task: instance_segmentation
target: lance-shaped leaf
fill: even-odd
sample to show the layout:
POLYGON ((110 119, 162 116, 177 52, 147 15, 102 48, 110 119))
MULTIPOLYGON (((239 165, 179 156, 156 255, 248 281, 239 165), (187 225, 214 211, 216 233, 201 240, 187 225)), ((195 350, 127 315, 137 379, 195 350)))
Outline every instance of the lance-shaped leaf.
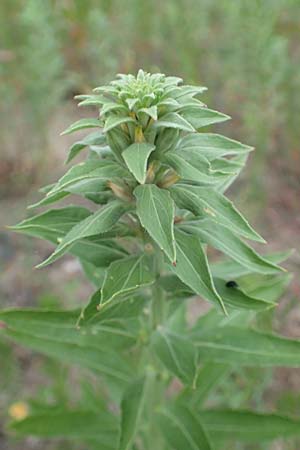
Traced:
POLYGON ((65 235, 53 254, 37 267, 43 267, 53 262, 66 253, 75 242, 84 238, 87 237, 103 233, 111 228, 126 211, 129 207, 119 201, 115 201, 108 204, 77 224, 65 235))
POLYGON ((106 119, 105 124, 103 131, 105 133, 121 125, 121 124, 132 123, 136 123, 136 121, 132 118, 129 116, 122 116, 124 117, 117 115, 111 115, 106 119))
POLYGON ((185 120, 191 124, 194 129, 198 129, 202 127, 221 122, 228 120, 230 117, 222 113, 203 107, 188 105, 190 106, 183 106, 181 110, 180 109, 180 114, 185 120))
POLYGON ((35 203, 28 206, 28 209, 31 209, 47 205, 55 203, 70 195, 70 193, 69 192, 61 191, 61 192, 50 194, 39 201, 35 203))
POLYGON ((195 381, 197 370, 196 364, 197 362, 197 354, 196 349, 191 341, 185 337, 172 331, 165 327, 159 326, 152 336, 151 339, 151 347, 156 355, 166 368, 169 371, 175 376, 179 378, 185 384, 193 385, 195 381))
POLYGON ((263 296, 260 298, 256 298, 255 296, 247 294, 237 285, 231 286, 229 280, 229 283, 221 279, 214 278, 214 284, 225 305, 237 309, 261 310, 265 310, 276 306, 276 304, 270 301, 267 301, 263 296))
POLYGON ((158 414, 158 422, 164 436, 171 449, 178 450, 212 450, 212 448, 207 435, 201 421, 201 417, 195 415, 187 406, 178 404, 167 407, 160 410, 158 414))
POLYGON ((138 182, 142 184, 145 182, 147 169, 147 162, 150 155, 155 148, 155 146, 147 143, 135 143, 128 147, 122 154, 127 166, 130 171, 134 176, 138 182))
POLYGON ((210 393, 224 378, 231 370, 231 366, 227 364, 212 362, 204 363, 198 373, 194 389, 189 391, 187 396, 187 400, 191 406, 193 406, 198 409, 202 406, 205 401, 210 393))
POLYGON ((279 273, 282 269, 278 266, 266 260, 245 243, 228 228, 207 219, 199 221, 191 222, 187 225, 184 225, 182 228, 187 231, 200 237, 202 241, 223 252, 244 266, 250 269, 254 272, 269 274, 279 273))
POLYGON ((75 193, 83 193, 103 190, 107 186, 107 181, 112 179, 115 177, 124 177, 128 176, 125 169, 115 162, 106 160, 101 161, 93 160, 89 160, 72 167, 53 187, 46 195, 49 196, 59 192, 65 191, 75 193))
POLYGON ((118 434, 118 424, 117 420, 113 415, 106 411, 97 411, 97 415, 94 411, 74 410, 67 410, 60 407, 59 411, 48 411, 32 415, 20 421, 13 422, 9 427, 16 432, 18 436, 37 436, 45 438, 55 438, 60 437, 69 439, 84 440, 92 438, 102 443, 105 449, 114 449, 117 442, 118 434))
POLYGON ((153 273, 150 269, 147 255, 143 254, 128 257, 112 263, 107 270, 106 276, 101 291, 101 304, 111 301, 115 297, 135 290, 141 287, 149 285, 155 281, 155 277, 153 273))
MULTIPOLYGON (((227 280, 229 280, 233 278, 237 278, 251 273, 251 269, 247 268, 235 261, 229 260, 224 260, 219 262, 213 263, 211 265, 212 272, 214 276, 227 280)), ((291 255, 291 251, 284 252, 276 252, 268 254, 263 255, 264 259, 272 263, 278 264, 284 261, 291 255)))
POLYGON ((167 256, 173 263, 176 261, 176 253, 173 226, 175 210, 175 206, 169 192, 163 189, 158 188, 156 185, 148 184, 139 186, 134 190, 134 194, 137 200, 137 213, 142 225, 167 256))
POLYGON ((176 267, 172 266, 172 269, 175 274, 198 295, 220 307, 225 312, 225 307, 221 298, 215 289, 209 268, 206 255, 197 236, 189 235, 179 230, 176 230, 176 234, 177 262, 176 267))
POLYGON ((146 384, 144 376, 143 378, 136 380, 132 383, 129 386, 124 393, 121 403, 121 429, 120 440, 118 450, 130 450, 131 448, 138 430, 139 424, 145 401, 145 386, 146 384))
POLYGON ((173 128, 184 131, 195 131, 195 130, 191 124, 178 114, 176 113, 170 112, 172 113, 168 113, 163 116, 161 116, 159 120, 155 122, 153 126, 157 128, 162 128, 160 127, 169 128, 173 128))
POLYGON ((90 128, 100 127, 101 125, 99 119, 93 118, 84 118, 77 121, 70 126, 62 133, 61 134, 63 135, 73 133, 73 132, 81 130, 81 129, 90 128))
POLYGON ((199 182, 207 184, 213 184, 220 180, 222 180, 229 175, 221 172, 215 172, 211 170, 210 164, 208 160, 202 155, 197 152, 191 152, 184 154, 179 150, 172 150, 163 155, 162 158, 169 165, 181 176, 179 177, 189 180, 199 182))
POLYGON ((81 151, 82 150, 88 146, 93 145, 101 145, 105 144, 105 137, 101 131, 98 131, 91 133, 81 140, 76 142, 70 147, 68 157, 66 161, 66 163, 68 163, 78 155, 81 151))
POLYGON ((279 336, 262 333, 255 330, 229 326, 211 329, 204 332, 199 328, 191 333, 191 337, 199 352, 199 356, 200 360, 215 361, 246 366, 275 366, 300 367, 300 341, 287 339, 279 336))
POLYGON ((214 410, 202 411, 197 415, 203 426, 211 438, 213 442, 217 442, 226 440, 236 442, 236 441, 256 443, 263 441, 271 440, 283 437, 283 438, 300 436, 300 421, 290 418, 274 414, 267 414, 248 411, 228 410, 214 410))
POLYGON ((237 141, 228 138, 218 134, 208 133, 192 133, 194 134, 189 134, 183 137, 179 143, 178 147, 182 152, 186 153, 190 151, 198 151, 203 155, 210 160, 224 156, 239 155, 237 154, 247 153, 254 149, 237 141))
POLYGON ((157 114, 158 114, 157 110, 157 106, 155 105, 150 107, 145 108, 141 108, 139 111, 139 112, 143 112, 153 119, 155 122, 157 119, 157 114))
POLYGON ((0 312, 0 321, 7 325, 1 329, 1 334, 24 346, 57 359, 64 363, 75 364, 82 368, 87 368, 107 377, 119 380, 120 384, 127 383, 132 375, 132 371, 126 360, 122 356, 118 349, 126 344, 135 342, 135 337, 120 324, 100 323, 89 329, 88 334, 86 329, 82 332, 76 328, 76 320, 78 316, 78 311, 65 312, 53 311, 13 310, 9 310, 0 312))
POLYGON ((57 243, 57 239, 64 236, 67 233, 77 224, 91 215, 91 212, 86 208, 74 206, 68 206, 68 207, 57 209, 53 209, 29 218, 22 221, 17 225, 10 227, 13 231, 20 232, 29 235, 49 240, 52 242, 57 243))
POLYGON ((245 219, 234 206, 232 202, 212 188, 199 186, 193 186, 182 184, 176 184, 169 189, 174 200, 178 207, 182 209, 187 209, 197 216, 209 216, 211 220, 227 227, 247 238, 262 242, 265 242, 253 229, 245 219))

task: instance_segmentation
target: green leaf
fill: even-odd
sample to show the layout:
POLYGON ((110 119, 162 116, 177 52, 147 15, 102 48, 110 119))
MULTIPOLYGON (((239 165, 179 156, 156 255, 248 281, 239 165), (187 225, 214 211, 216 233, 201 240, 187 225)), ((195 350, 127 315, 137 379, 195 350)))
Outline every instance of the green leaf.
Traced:
POLYGON ((161 118, 153 124, 154 127, 159 128, 163 127, 166 128, 173 128, 178 129, 184 131, 195 131, 192 125, 177 113, 168 113, 163 116, 159 117, 161 118))
POLYGON ((69 192, 61 191, 60 192, 51 194, 43 198, 39 201, 29 206, 28 205, 28 209, 31 209, 47 205, 55 203, 61 200, 70 194, 69 192))
POLYGON ((138 112, 143 112, 147 114, 149 116, 155 121, 157 120, 157 106, 156 105, 149 107, 145 108, 141 108, 138 112))
POLYGON ((147 166, 147 162, 150 155, 155 148, 155 146, 147 143, 135 143, 128 147, 122 154, 127 166, 130 171, 134 176, 139 183, 144 184, 146 179, 147 166))
POLYGON ((182 209, 188 209, 196 216, 209 216, 210 219, 227 227, 247 238, 261 242, 265 242, 252 228, 244 217, 240 214, 231 201, 215 190, 209 187, 193 186, 182 184, 176 184, 169 189, 174 200, 178 207, 182 209))
MULTIPOLYGON (((226 280, 239 278, 240 277, 251 273, 251 269, 247 268, 235 261, 229 260, 219 261, 221 262, 212 263, 211 266, 212 272, 215 277, 218 277, 226 280)), ((268 254, 263 255, 264 259, 272 263, 278 264, 284 261, 291 255, 291 251, 284 252, 276 252, 268 254)))
POLYGON ((228 120, 230 117, 222 113, 203 107, 188 105, 190 106, 183 106, 180 110, 180 114, 185 120, 191 124, 194 129, 198 129, 202 127, 221 122, 228 120))
POLYGON ((172 271, 187 285, 197 294, 219 306, 225 311, 225 307, 221 298, 218 294, 214 286, 211 274, 209 268, 207 258, 201 244, 199 239, 195 236, 189 235, 179 230, 176 230, 175 237, 176 237, 177 257, 176 267, 172 266, 172 271))
POLYGON ((138 428, 141 416, 145 401, 145 378, 142 378, 131 383, 124 393, 121 403, 121 429, 120 442, 117 450, 130 450, 134 441, 138 428))
POLYGON ((184 405, 177 404, 167 408, 161 409, 158 416, 158 422, 164 436, 170 447, 175 450, 212 450, 211 446, 203 426, 200 418, 193 413, 189 408, 184 405))
POLYGON ((91 215, 91 212, 86 208, 74 206, 70 206, 60 209, 53 209, 42 213, 24 220, 14 226, 10 227, 13 231, 20 232, 29 235, 49 240, 52 242, 57 243, 58 237, 62 237, 72 229, 77 224, 91 215))
POLYGON ((140 255, 134 255, 112 263, 109 267, 101 290, 101 304, 108 302, 118 296, 135 290, 141 287, 152 284, 155 280, 155 276, 150 270, 147 255, 142 254, 140 255))
POLYGON ((212 172, 209 161, 202 155, 196 152, 190 152, 187 154, 182 153, 180 150, 172 150, 163 155, 162 159, 170 165, 182 178, 193 181, 208 184, 215 184, 218 180, 223 179, 229 175, 220 172, 212 172))
POLYGON ((151 337, 151 347, 155 354, 166 368, 169 371, 175 376, 179 378, 183 383, 191 385, 195 383, 197 372, 196 361, 197 363, 197 352, 192 342, 185 337, 172 331, 167 328, 159 325, 157 329, 151 337))
POLYGON ((187 153, 191 150, 194 151, 198 151, 210 160, 214 160, 215 158, 219 158, 225 156, 236 155, 249 152, 254 149, 237 141, 228 138, 218 134, 208 133, 195 133, 184 136, 178 144, 178 148, 185 153, 187 153))
POLYGON ((99 119, 93 118, 84 118, 77 121, 67 128, 61 135, 69 134, 79 130, 87 128, 91 128, 100 127, 101 125, 99 119))
POLYGON ((195 235, 199 236, 202 241, 223 252, 242 265, 250 269, 254 272, 269 274, 277 274, 284 269, 266 260, 245 243, 229 229, 213 222, 213 221, 207 219, 188 223, 190 224, 181 228, 195 235))
POLYGON ((81 151, 82 150, 88 146, 93 145, 101 145, 105 144, 105 137, 101 131, 97 131, 92 133, 91 133, 81 140, 76 142, 70 147, 69 152, 68 159, 67 157, 66 163, 68 163, 76 157, 81 151))
POLYGON ((78 311, 71 312, 30 310, 25 310, 9 310, 0 312, 0 320, 6 324, 5 328, 1 329, 1 333, 21 345, 60 360, 64 363, 75 364, 82 368, 87 368, 107 377, 119 380, 120 384, 127 383, 132 375, 132 370, 119 351, 120 347, 131 345, 135 342, 136 337, 125 328, 123 324, 118 323, 102 322, 82 331, 76 327, 76 320, 78 316, 78 311))
POLYGON ((198 348, 200 361, 216 361, 226 363, 251 367, 254 366, 273 366, 300 367, 300 341, 287 339, 279 336, 261 333, 251 329, 247 329, 231 326, 214 328, 204 332, 200 328, 190 334, 194 343, 198 348))
POLYGON ((276 439, 281 437, 286 438, 300 435, 300 421, 294 419, 273 414, 269 414, 257 413, 249 411, 229 410, 210 410, 203 411, 198 414, 199 419, 210 436, 213 441, 221 441, 225 440, 257 443, 268 440, 276 439))
POLYGON ((203 404, 214 387, 219 384, 230 371, 232 366, 222 363, 208 362, 203 364, 201 368, 198 372, 195 388, 190 392, 190 401, 189 403, 199 409, 203 404))
POLYGON ((232 308, 236 309, 261 310, 265 310, 276 306, 276 304, 270 301, 267 301, 263 296, 260 298, 247 294, 239 287, 228 287, 226 282, 222 279, 214 278, 214 284, 225 305, 232 308))
POLYGON ((117 163, 113 161, 105 160, 101 161, 97 160, 89 160, 72 167, 68 171, 54 186, 47 194, 47 196, 63 191, 74 193, 80 193, 84 194, 88 192, 98 192, 104 189, 107 185, 107 181, 112 179, 115 177, 119 177, 123 178, 127 176, 126 170, 117 163))
POLYGON ((126 211, 129 207, 124 204, 116 200, 108 204, 77 224, 65 235, 56 249, 51 256, 37 267, 43 267, 53 262, 66 253, 75 242, 84 238, 87 237, 103 233, 111 228, 126 211))
POLYGON ((101 236, 91 236, 93 237, 82 239, 75 243, 70 252, 82 260, 88 261, 96 267, 106 267, 113 262, 127 256, 128 252, 111 239, 105 239, 101 236))
POLYGON ((111 115, 106 119, 105 124, 103 131, 104 133, 108 133, 107 132, 122 124, 129 123, 136 123, 136 121, 132 118, 128 116, 124 116, 124 117, 117 115, 111 115))
POLYGON ((20 436, 37 436, 45 438, 55 438, 59 437, 80 440, 85 440, 91 438, 95 438, 108 448, 114 449, 117 442, 118 432, 118 423, 115 417, 111 414, 105 411, 97 411, 97 414, 91 411, 71 410, 60 409, 59 411, 51 411, 33 415, 28 417, 23 420, 14 422, 9 426, 20 436))
POLYGON ((155 185, 149 184, 139 186, 134 190, 134 194, 137 200, 137 213, 142 225, 171 261, 173 263, 176 259, 176 253, 173 226, 175 210, 174 203, 168 191, 159 188, 155 185))

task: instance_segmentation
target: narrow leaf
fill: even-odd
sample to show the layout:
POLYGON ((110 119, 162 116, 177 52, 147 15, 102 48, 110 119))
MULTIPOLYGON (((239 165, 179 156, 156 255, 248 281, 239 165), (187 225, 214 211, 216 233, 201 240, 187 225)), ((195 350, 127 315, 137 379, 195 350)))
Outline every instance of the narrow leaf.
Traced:
POLYGON ((300 421, 290 418, 273 414, 269 414, 257 413, 249 411, 229 410, 210 410, 200 412, 198 416, 202 423, 205 429, 211 437, 213 441, 221 441, 225 440, 258 443, 269 440, 280 438, 295 437, 300 435, 300 421))
POLYGON ((188 407, 178 404, 168 408, 165 408, 159 411, 159 424, 166 440, 172 449, 177 450, 212 450, 209 440, 199 417, 194 414, 188 407))
POLYGON ((134 441, 135 436, 137 432, 142 412, 144 406, 145 396, 145 378, 137 380, 129 385, 124 394, 121 403, 121 429, 120 442, 117 450, 130 450, 134 441))
POLYGON ((175 208, 174 203, 168 191, 161 189, 154 185, 150 184, 139 186, 134 190, 134 194, 137 200, 137 213, 142 225, 163 251, 172 262, 175 262, 176 258, 176 253, 173 227, 175 208))
POLYGON ((90 128, 100 127, 101 125, 99 120, 94 118, 84 118, 77 121, 70 126, 62 133, 61 134, 63 135, 73 133, 73 132, 81 130, 81 129, 90 128))
POLYGON ((118 201, 115 201, 108 204, 83 220, 72 228, 64 237, 52 255, 37 267, 43 267, 53 262, 66 253, 75 242, 83 238, 103 233, 111 228, 126 211, 126 206, 122 203, 118 201))
POLYGON ((143 184, 146 180, 147 164, 148 159, 151 153, 155 148, 155 146, 147 143, 136 143, 128 147, 122 154, 127 166, 130 171, 134 176, 139 183, 143 184))
POLYGON ((221 298, 218 294, 214 286, 211 274, 209 268, 207 258, 201 244, 199 239, 195 236, 189 235, 179 230, 176 230, 177 263, 175 267, 172 267, 173 272, 187 285, 197 294, 207 300, 212 302, 220 307, 225 311, 225 307, 221 298))
POLYGON ((147 256, 143 254, 141 255, 131 256, 112 263, 109 267, 101 291, 101 304, 111 301, 115 297, 135 290, 139 288, 153 283, 155 280, 154 274, 150 270, 147 256))
POLYGON ((221 122, 228 120, 230 117, 222 113, 209 109, 205 107, 192 106, 183 107, 180 111, 180 115, 188 122, 191 124, 194 129, 198 129, 202 127, 221 122))
POLYGON ((114 115, 116 116, 111 115, 106 119, 105 124, 103 131, 105 133, 117 127, 122 124, 129 123, 135 123, 135 120, 132 118, 128 116, 120 117, 122 116, 114 115))
POLYGON ((174 200, 179 208, 189 210, 196 216, 209 216, 210 219, 227 227, 247 238, 261 242, 265 242, 253 229, 246 220, 235 207, 232 202, 212 188, 209 187, 193 186, 182 184, 176 184, 169 189, 174 200))
POLYGON ((163 116, 157 121, 152 125, 158 128, 162 127, 167 128, 173 128, 178 129, 184 131, 195 131, 192 125, 186 120, 178 114, 176 113, 168 113, 163 116))

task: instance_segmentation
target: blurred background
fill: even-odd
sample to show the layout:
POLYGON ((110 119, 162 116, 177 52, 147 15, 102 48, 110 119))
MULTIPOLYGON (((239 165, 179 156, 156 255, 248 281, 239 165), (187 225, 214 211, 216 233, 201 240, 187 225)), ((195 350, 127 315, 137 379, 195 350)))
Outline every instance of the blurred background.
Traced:
MULTIPOLYGON (((95 114, 95 110, 79 110, 73 98, 74 94, 85 93, 111 79, 118 72, 136 72, 139 68, 183 77, 186 83, 206 85, 209 90, 202 99, 212 108, 230 114, 231 122, 216 126, 213 130, 256 147, 246 168, 229 193, 269 243, 269 248, 275 250, 296 249, 287 266, 294 274, 294 278, 273 319, 275 329, 288 336, 300 338, 299 236, 300 142, 300 0, 163 0, 0 0, 0 267, 1 271, 0 292, 1 307, 30 306, 63 308, 78 305, 86 300, 92 289, 83 279, 78 264, 71 258, 66 258, 44 270, 33 269, 52 249, 46 244, 7 232, 5 225, 13 224, 32 213, 26 206, 38 200, 37 188, 54 181, 66 170, 63 165, 69 145, 78 136, 60 137, 59 133, 71 122, 81 117, 95 114)), ((10 405, 17 401, 27 401, 34 396, 41 402, 67 397, 69 387, 65 386, 66 368, 46 358, 0 341, 1 370, 0 375, 0 428, 7 419, 10 405)), ((300 415, 300 370, 278 369, 274 371, 260 370, 242 371, 236 380, 228 379, 219 393, 218 401, 231 406, 251 406, 264 410, 280 407, 282 413, 300 415), (233 386, 237 382, 241 388, 239 392, 233 386)), ((15 450, 25 446, 0 430, 0 448, 15 450)), ((300 447, 293 441, 260 448, 292 450, 300 447)), ((45 443, 44 449, 69 449, 68 443, 45 443)), ((42 448, 39 440, 29 439, 25 450, 42 448)), ((265 318, 265 327, 269 328, 270 316, 265 318)))

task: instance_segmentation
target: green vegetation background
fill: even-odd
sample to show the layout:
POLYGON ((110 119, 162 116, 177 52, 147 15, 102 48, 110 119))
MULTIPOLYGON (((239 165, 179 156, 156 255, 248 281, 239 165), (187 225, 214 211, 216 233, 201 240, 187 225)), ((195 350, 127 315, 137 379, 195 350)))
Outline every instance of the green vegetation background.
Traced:
MULTIPOLYGON (((246 170, 232 191, 243 211, 250 212, 260 231, 276 250, 299 246, 299 225, 300 151, 299 147, 300 85, 300 0, 0 0, 0 225, 0 267, 1 271, 0 306, 74 306, 85 300, 91 289, 81 281, 79 267, 70 259, 39 273, 31 268, 49 252, 50 247, 19 236, 12 236, 2 227, 24 218, 25 205, 37 199, 36 188, 54 181, 61 172, 70 138, 57 136, 67 125, 81 115, 72 99, 75 94, 84 93, 112 78, 118 72, 135 72, 140 68, 183 77, 187 83, 203 84, 209 88, 204 100, 211 107, 231 115, 233 120, 214 129, 256 147, 246 170)), ((8 407, 12 402, 35 395, 40 402, 65 398, 70 394, 65 383, 65 369, 46 359, 1 342, 0 410, 5 412, 0 418, 0 427, 6 420, 8 407)), ((283 413, 300 415, 300 371, 278 370, 273 373, 252 370, 250 380, 241 373, 238 380, 228 380, 219 394, 225 405, 262 405, 267 408, 279 404, 283 413), (234 395, 236 383, 241 386, 239 393, 234 395)), ((299 286, 299 258, 296 252, 291 259, 291 269, 296 273, 295 280, 277 312, 274 326, 289 336, 300 337, 299 286)), ((17 449, 20 443, 9 441, 0 432, 0 449, 17 449)), ((291 442, 271 449, 295 450, 297 444, 291 442)), ((67 449, 67 443, 44 446, 48 449, 67 449)), ((41 443, 33 440, 26 443, 28 449, 40 448, 41 443)))

